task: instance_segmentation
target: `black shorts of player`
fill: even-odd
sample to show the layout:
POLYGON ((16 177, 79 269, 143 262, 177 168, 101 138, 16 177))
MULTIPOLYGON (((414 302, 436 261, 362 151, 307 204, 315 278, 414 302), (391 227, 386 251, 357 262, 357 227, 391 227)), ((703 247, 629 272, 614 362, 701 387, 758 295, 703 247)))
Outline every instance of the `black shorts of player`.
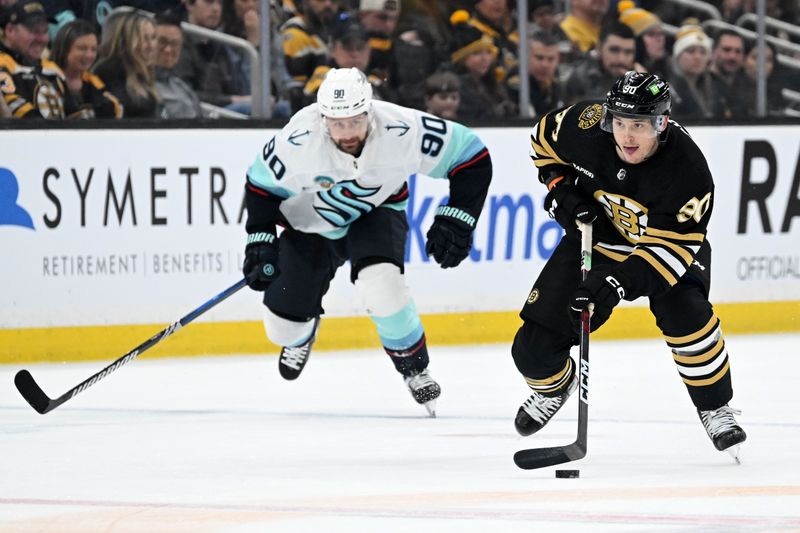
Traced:
POLYGON ((290 228, 283 231, 279 239, 279 274, 264 293, 264 304, 274 313, 290 320, 307 321, 324 313, 321 303, 337 270, 349 259, 351 264, 350 280, 354 282, 360 270, 371 264, 387 262, 397 265, 403 271, 408 226, 405 212, 387 208, 380 207, 362 216, 349 226, 347 235, 334 241, 316 234, 305 233, 290 228))
MULTIPOLYGON (((516 366, 524 376, 534 379, 546 379, 563 369, 571 347, 579 343, 568 314, 571 297, 581 279, 580 264, 580 242, 576 237, 564 236, 537 279, 520 313, 524 323, 517 333, 512 346, 512 353, 516 366)), ((649 296, 649 307, 656 320, 656 324, 665 336, 680 337, 697 332, 707 324, 714 312, 708 298, 710 284, 711 250, 708 242, 704 242, 696 256, 696 260, 676 285, 661 293, 649 296)), ((696 406, 711 405, 719 406, 727 402, 732 395, 729 373, 725 378, 708 387, 689 387, 690 394, 696 406)), ((593 266, 615 262, 595 250, 592 258, 593 266)))

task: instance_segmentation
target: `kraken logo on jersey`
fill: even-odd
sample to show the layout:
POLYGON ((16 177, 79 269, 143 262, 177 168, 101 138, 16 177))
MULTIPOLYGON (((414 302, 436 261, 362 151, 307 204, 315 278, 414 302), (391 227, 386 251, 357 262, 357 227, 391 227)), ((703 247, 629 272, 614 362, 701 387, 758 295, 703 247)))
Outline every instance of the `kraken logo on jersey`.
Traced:
POLYGON ((64 110, 63 98, 57 89, 50 83, 44 80, 40 80, 34 92, 34 99, 36 106, 43 118, 48 119, 63 119, 65 115, 64 110))
POLYGON ((584 109, 581 113, 578 120, 578 127, 581 129, 588 129, 596 125, 600 120, 602 116, 602 106, 599 104, 592 104, 584 109))
POLYGON ((638 242, 639 238, 643 235, 647 227, 647 209, 632 199, 619 195, 609 193, 599 190, 594 193, 595 198, 604 208, 606 214, 611 220, 617 230, 628 240, 633 243, 638 242))
POLYGON ((376 206, 360 198, 367 198, 374 195, 379 191, 381 187, 366 188, 357 184, 355 180, 348 180, 336 184, 329 190, 317 193, 317 197, 329 207, 314 206, 314 210, 323 218, 335 227, 346 227, 362 215, 371 211, 376 206))

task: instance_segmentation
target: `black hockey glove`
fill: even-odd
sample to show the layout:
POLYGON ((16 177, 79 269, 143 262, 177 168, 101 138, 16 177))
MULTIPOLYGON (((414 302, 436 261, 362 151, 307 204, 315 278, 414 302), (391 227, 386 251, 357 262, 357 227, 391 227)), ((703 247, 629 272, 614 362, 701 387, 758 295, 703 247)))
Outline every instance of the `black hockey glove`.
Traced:
POLYGON ((597 211, 591 200, 585 197, 581 191, 574 185, 567 183, 561 183, 552 188, 548 193, 545 199, 544 207, 549 212, 550 218, 555 219, 566 231, 571 232, 576 230, 576 220, 586 224, 592 224, 597 217, 597 211))
POLYGON ((243 266, 243 273, 248 286, 252 289, 258 291, 264 291, 278 275, 278 239, 274 234, 267 232, 259 232, 248 235, 243 266))
POLYGON ((454 267, 461 263, 468 255, 471 247, 472 235, 476 222, 476 218, 463 209, 449 206, 441 206, 437 209, 434 221, 427 233, 427 240, 425 249, 427 254, 433 256, 434 260, 444 268, 454 267))
POLYGON ((591 270, 588 274, 586 280, 582 281, 573 294, 570 306, 569 313, 575 332, 580 332, 580 320, 583 310, 588 308, 589 304, 594 304, 590 324, 590 331, 594 331, 604 324, 610 317, 615 306, 625 297, 626 291, 619 275, 609 266, 601 265, 591 270))

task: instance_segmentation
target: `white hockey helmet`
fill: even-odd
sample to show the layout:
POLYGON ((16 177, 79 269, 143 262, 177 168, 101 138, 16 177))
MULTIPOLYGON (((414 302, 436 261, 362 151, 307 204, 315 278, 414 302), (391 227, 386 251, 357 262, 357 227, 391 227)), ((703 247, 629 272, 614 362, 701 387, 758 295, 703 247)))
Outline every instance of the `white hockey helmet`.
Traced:
POLYGON ((317 101, 320 112, 323 116, 331 118, 349 118, 369 111, 372 97, 372 87, 364 74, 356 68, 330 69, 322 82, 317 94, 317 101))

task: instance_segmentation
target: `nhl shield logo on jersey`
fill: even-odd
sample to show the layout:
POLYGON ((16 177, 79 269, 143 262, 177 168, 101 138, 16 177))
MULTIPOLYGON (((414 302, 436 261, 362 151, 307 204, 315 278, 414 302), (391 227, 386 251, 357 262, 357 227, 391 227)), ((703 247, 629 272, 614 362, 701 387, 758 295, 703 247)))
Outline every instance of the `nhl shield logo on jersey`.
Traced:
POLYGON ((596 125, 600 121, 602 114, 602 106, 599 104, 593 104, 585 108, 581 113, 578 120, 578 127, 581 129, 588 129, 596 125))
POLYGON ((328 176, 316 176, 314 179, 315 184, 321 188, 326 190, 331 188, 334 184, 334 179, 328 176))

